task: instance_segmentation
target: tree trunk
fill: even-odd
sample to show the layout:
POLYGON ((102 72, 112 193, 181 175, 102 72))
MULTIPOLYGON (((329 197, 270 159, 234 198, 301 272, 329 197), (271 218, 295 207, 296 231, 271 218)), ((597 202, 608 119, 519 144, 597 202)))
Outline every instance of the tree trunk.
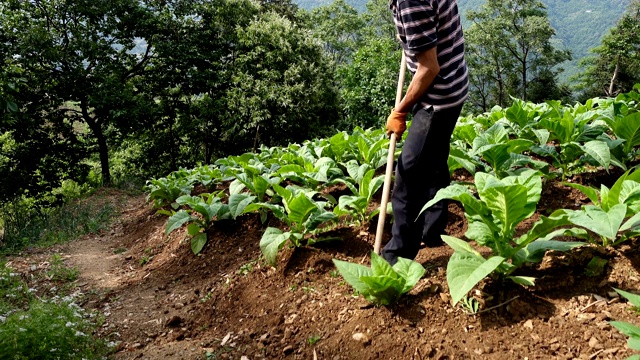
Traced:
POLYGON ((619 59, 616 59, 616 64, 613 75, 611 79, 610 84, 608 91, 607 96, 613 96, 614 88, 615 80, 616 82, 619 72, 619 59))
POLYGON ((525 59, 522 63, 522 99, 523 101, 527 101, 527 66, 526 61, 525 59))
POLYGON ((84 100, 82 100, 80 105, 84 120, 87 124, 93 133, 98 143, 100 163, 101 163, 101 170, 103 186, 107 186, 111 184, 111 176, 109 166, 108 147, 102 130, 99 122, 94 118, 90 116, 88 111, 87 106, 84 100))

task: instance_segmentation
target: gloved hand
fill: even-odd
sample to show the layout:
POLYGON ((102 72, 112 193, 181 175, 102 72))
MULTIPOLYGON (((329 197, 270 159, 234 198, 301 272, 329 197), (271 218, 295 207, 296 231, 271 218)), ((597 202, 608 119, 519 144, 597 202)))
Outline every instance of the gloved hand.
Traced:
POLYGON ((387 135, 391 136, 391 133, 395 133, 399 140, 402 136, 402 135, 406 129, 406 119, 408 113, 397 112, 394 108, 389 116, 387 120, 386 127, 387 135))

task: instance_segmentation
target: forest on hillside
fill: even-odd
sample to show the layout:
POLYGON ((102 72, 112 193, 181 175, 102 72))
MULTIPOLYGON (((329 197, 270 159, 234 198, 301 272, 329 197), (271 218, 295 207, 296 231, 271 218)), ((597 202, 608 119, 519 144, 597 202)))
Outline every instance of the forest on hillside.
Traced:
MULTIPOLYGON (((567 81, 580 72, 579 61, 589 55, 590 49, 597 46, 607 32, 620 18, 632 0, 598 0, 594 1, 578 0, 543 0, 551 25, 555 30, 554 44, 561 49, 571 50, 572 58, 561 66, 566 70, 560 75, 562 80, 567 81)), ((472 24, 466 15, 469 11, 480 9, 486 0, 458 0, 458 4, 462 17, 463 27, 467 28, 472 24)), ((297 0, 294 2, 304 9, 310 10, 322 6, 328 6, 331 2, 327 0, 297 0)), ((367 10, 367 0, 347 0, 346 2, 362 13, 367 10)))
MULTIPOLYGON (((119 0, 103 4, 79 0, 30 2, 7 0, 0 7, 0 54, 3 66, 0 75, 0 148, 0 203, 5 239, 8 225, 44 215, 46 209, 68 200, 71 195, 99 186, 137 183, 137 187, 152 177, 163 176, 179 168, 211 163, 220 157, 332 135, 341 130, 382 127, 394 101, 400 54, 386 0, 371 0, 363 13, 341 0, 307 11, 286 0, 176 0, 165 2, 146 0, 119 0)), ((639 81, 639 2, 635 1, 595 49, 572 88, 559 80, 562 64, 572 57, 566 50, 554 46, 555 31, 544 6, 535 0, 490 1, 467 15, 474 23, 465 31, 472 92, 464 110, 466 114, 479 114, 497 107, 509 107, 514 98, 535 102, 558 100, 568 103, 598 96, 611 96, 628 91, 639 81)))

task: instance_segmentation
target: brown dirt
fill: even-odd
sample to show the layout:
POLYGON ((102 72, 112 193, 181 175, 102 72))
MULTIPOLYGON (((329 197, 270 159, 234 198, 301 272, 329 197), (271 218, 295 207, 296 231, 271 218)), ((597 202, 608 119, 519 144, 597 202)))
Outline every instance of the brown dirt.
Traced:
MULTIPOLYGON (((107 317, 99 335, 120 341, 114 359, 206 359, 245 359, 604 359, 621 359, 633 353, 626 347, 626 338, 608 324, 609 319, 640 323, 627 304, 610 295, 613 286, 636 292, 640 284, 640 258, 635 241, 616 249, 604 249, 594 246, 578 249, 570 253, 548 253, 541 264, 521 269, 520 274, 538 277, 537 286, 529 288, 485 280, 474 294, 486 309, 509 302, 476 315, 468 315, 460 307, 451 307, 446 280, 446 265, 452 250, 446 246, 422 249, 417 259, 428 271, 412 292, 393 307, 376 307, 353 295, 350 287, 334 271, 333 258, 367 263, 375 236, 375 226, 343 227, 333 230, 343 241, 285 250, 280 253, 278 268, 266 267, 260 258, 259 242, 265 227, 256 215, 245 216, 238 221, 221 223, 209 231, 209 242, 199 257, 193 255, 182 231, 164 236, 165 216, 157 215, 142 196, 130 198, 119 219, 109 232, 85 237, 64 247, 50 250, 63 253, 68 265, 78 267, 81 275, 76 285, 88 296, 85 307, 102 311, 107 317), (585 266, 595 255, 608 260, 603 274, 590 277, 585 274, 585 266), (356 333, 363 333, 361 342, 353 339, 356 333)), ((578 208, 587 201, 579 192, 555 182, 545 184, 540 205, 541 214, 559 208, 578 208)), ((463 208, 453 202, 447 230, 451 236, 463 237, 466 227, 463 208)), ((43 254, 28 254, 12 260, 12 264, 28 273, 30 264, 38 263, 45 267, 43 254)))

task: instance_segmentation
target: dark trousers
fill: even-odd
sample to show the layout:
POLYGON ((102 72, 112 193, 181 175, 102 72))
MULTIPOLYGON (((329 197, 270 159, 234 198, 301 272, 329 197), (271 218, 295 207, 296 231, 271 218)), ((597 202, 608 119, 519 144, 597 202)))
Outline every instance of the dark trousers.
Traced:
POLYGON ((397 257, 412 259, 416 258, 422 241, 428 246, 441 242, 440 236, 445 233, 448 211, 448 203, 445 199, 431 207, 419 216, 420 211, 425 204, 434 197, 438 190, 450 184, 448 161, 451 135, 461 111, 462 105, 452 108, 434 112, 433 108, 424 109, 420 108, 414 112, 413 120, 397 163, 394 186, 391 198, 394 217, 392 229, 392 238, 382 250, 382 255, 392 266, 397 261, 397 257))

